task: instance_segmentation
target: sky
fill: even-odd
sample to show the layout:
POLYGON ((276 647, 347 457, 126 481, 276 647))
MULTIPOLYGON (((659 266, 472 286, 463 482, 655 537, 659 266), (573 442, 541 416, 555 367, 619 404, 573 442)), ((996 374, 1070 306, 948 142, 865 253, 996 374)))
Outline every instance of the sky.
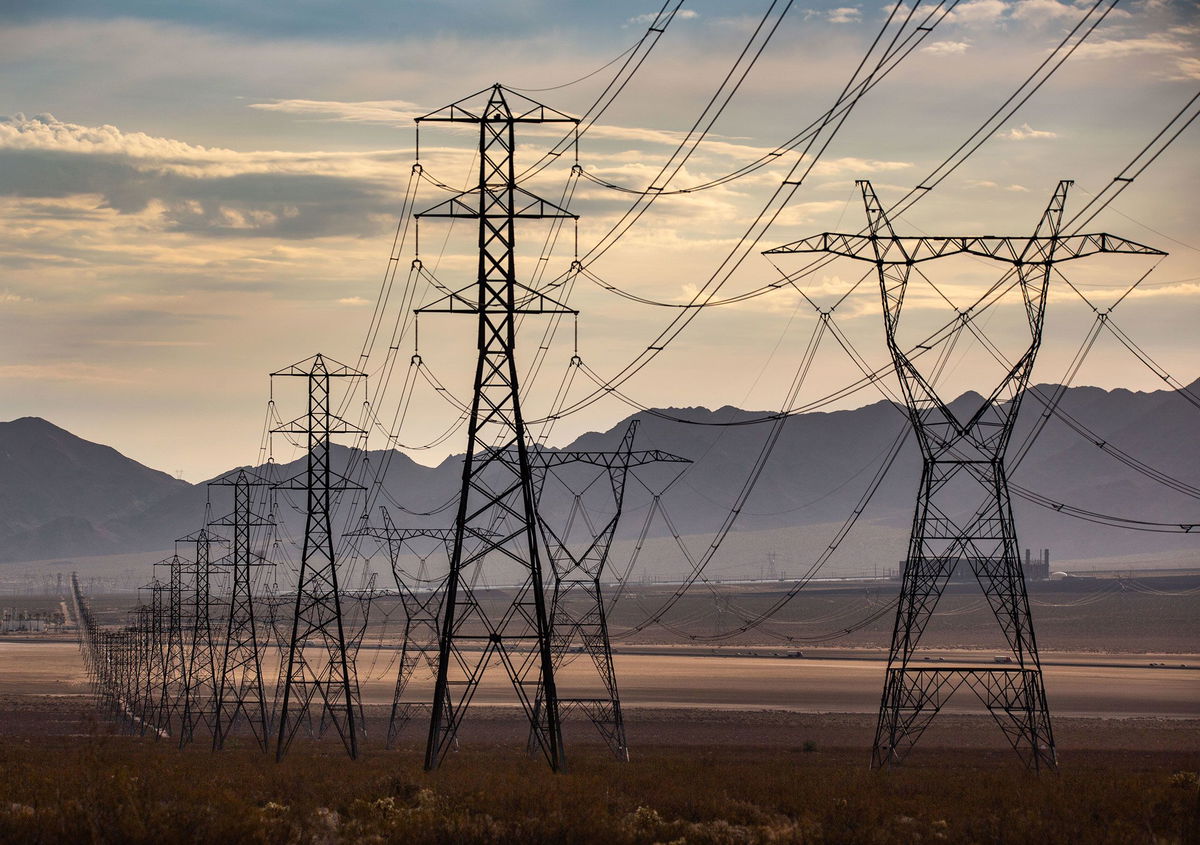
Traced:
MULTIPOLYGON (((194 483, 258 458, 269 397, 282 420, 300 415, 303 401, 293 378, 271 385, 268 374, 317 352, 357 366, 389 266, 401 268, 381 315, 382 332, 361 364, 369 379, 344 401, 354 416, 369 399, 378 449, 393 441, 426 465, 464 448, 455 400, 469 394, 476 340, 471 316, 426 314, 415 334, 408 313, 441 295, 424 282, 401 296, 417 246, 428 273, 453 290, 473 282, 475 235, 467 223, 426 219, 390 260, 416 156, 413 118, 498 83, 571 115, 586 113, 653 18, 658 3, 524 0, 372 2, 18 2, 0 10, 0 370, 5 420, 33 414, 194 483), (405 391, 414 350, 445 391, 418 376, 405 391), (406 326, 389 369, 387 342, 397 321, 406 326)), ((800 156, 788 151, 746 176, 710 189, 660 197, 610 249, 585 263, 592 276, 551 289, 581 315, 560 323, 524 396, 527 419, 545 417, 564 382, 570 407, 594 386, 569 362, 575 353, 603 380, 636 359, 715 273, 724 279, 718 299, 763 287, 804 266, 801 256, 764 258, 762 250, 826 231, 858 231, 866 220, 854 180, 870 179, 884 204, 900 198, 964 141, 1048 54, 1091 5, 1053 0, 963 0, 879 86, 865 94, 784 204, 770 200, 800 156), (736 246, 764 208, 779 212, 749 249, 736 246), (733 273, 719 273, 731 252, 741 257, 733 273), (617 295, 596 280, 656 304, 617 295)), ((1057 73, 956 171, 894 222, 899 233, 1030 235, 1059 179, 1073 179, 1067 214, 1099 192, 1200 88, 1200 10, 1184 0, 1122 0, 1057 73)), ((887 363, 877 285, 855 261, 840 261, 767 294, 703 311, 620 390, 632 401, 658 407, 733 406, 769 410, 818 402, 861 376, 857 366, 827 331, 807 354, 824 307, 871 368, 887 363)), ((1187 384, 1200 375, 1200 184, 1200 120, 1088 226, 1162 249, 1169 257, 1105 256, 1064 265, 1052 288, 1035 382, 1060 381, 1096 319, 1133 281, 1153 271, 1110 317, 1170 374, 1187 384)), ((736 94, 668 187, 702 185, 770 152, 831 106, 885 22, 890 5, 792 3, 736 94)), ((579 143, 580 167, 604 182, 644 189, 683 139, 769 9, 781 13, 785 2, 685 2, 631 81, 579 143)), ((576 249, 586 257, 637 197, 581 180, 569 199, 579 224, 554 235, 542 221, 518 227, 519 271, 526 282, 566 278, 576 249)), ((1003 271, 985 262, 950 258, 910 290, 902 328, 914 339, 951 318, 1003 271)), ((421 131, 421 165, 433 181, 468 188, 474 161, 471 129, 427 123, 421 131)), ((1153 391, 1165 385, 1108 333, 1100 334, 1073 383, 1153 391)), ((553 446, 616 423, 634 408, 608 395, 533 431, 553 446)), ((988 393, 1000 370, 969 337, 952 354, 938 384, 949 397, 970 388, 988 393)), ((1010 296, 978 321, 1009 355, 1029 344, 1019 302, 1010 296)), ((524 186, 557 203, 575 157, 568 152, 524 186)), ((518 163, 532 163, 561 136, 559 126, 518 131, 518 163)), ((550 322, 531 315, 522 322, 518 359, 527 370, 550 322)), ((426 209, 451 195, 424 180, 410 207, 426 209)), ((865 389, 819 407, 856 407, 883 397, 865 389)), ((290 459, 295 445, 275 439, 273 456, 290 459)))

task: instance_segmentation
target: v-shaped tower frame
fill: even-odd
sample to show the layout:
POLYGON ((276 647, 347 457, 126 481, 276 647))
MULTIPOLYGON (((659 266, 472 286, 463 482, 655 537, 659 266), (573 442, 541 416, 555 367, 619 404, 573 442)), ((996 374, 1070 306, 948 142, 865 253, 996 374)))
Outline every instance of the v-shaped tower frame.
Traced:
POLYGON ((825 233, 770 250, 768 254, 827 253, 874 263, 878 273, 887 344, 924 462, 873 749, 873 766, 884 766, 901 761, 953 692, 965 685, 983 702, 1028 768, 1055 768, 1056 756, 1047 701, 1012 514, 1005 464, 1006 451, 1041 342, 1050 274, 1057 263, 1100 253, 1163 255, 1162 251, 1107 234, 1061 234, 1062 216, 1070 181, 1060 181, 1032 237, 898 237, 869 182, 860 185, 869 223, 865 233, 825 233), (963 253, 1009 264, 1021 293, 1030 336, 1030 343, 971 418, 962 423, 896 339, 909 277, 918 263, 963 253), (913 668, 914 653, 953 571, 962 563, 971 566, 1013 654, 1013 665, 913 668), (965 518, 958 516, 966 484, 978 498, 979 506, 965 518))

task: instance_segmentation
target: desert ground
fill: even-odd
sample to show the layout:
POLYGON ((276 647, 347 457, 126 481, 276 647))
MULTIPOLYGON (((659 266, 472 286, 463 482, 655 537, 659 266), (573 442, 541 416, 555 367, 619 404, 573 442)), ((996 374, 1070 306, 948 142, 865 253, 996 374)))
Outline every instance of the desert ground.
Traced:
MULTIPOLYGON (((394 748, 383 747, 398 649, 394 609, 373 614, 358 659, 366 721, 360 760, 349 761, 336 735, 298 739, 281 764, 258 749, 244 731, 219 755, 209 750, 206 737, 180 751, 174 738, 129 735, 97 714, 74 632, 0 635, 0 835, 5 841, 502 842, 1049 842, 1198 842, 1200 837, 1200 662, 1196 629, 1200 599, 1188 586, 1146 590, 1082 589, 1078 584, 1032 592, 1059 762, 1058 772, 1033 775, 1022 767, 1001 732, 969 692, 952 699, 902 766, 882 773, 868 767, 891 621, 864 626, 832 643, 811 644, 779 637, 788 625, 710 643, 712 601, 682 603, 677 624, 617 640, 614 657, 630 746, 630 762, 614 761, 595 729, 577 715, 564 725, 567 769, 556 775, 526 750, 527 724, 502 673, 488 675, 462 727, 459 746, 436 773, 421 771, 426 725, 417 718, 405 725, 394 748)), ((945 597, 946 622, 930 631, 922 665, 993 665, 1004 652, 987 609, 965 590, 945 597)), ((881 599, 860 589, 815 591, 789 612, 791 620, 826 619, 814 628, 835 628, 881 599)), ((561 695, 584 695, 596 689, 588 656, 575 653, 559 673, 561 695)), ((118 625, 136 595, 96 597, 97 616, 118 625)), ((737 588, 736 606, 746 612, 771 601, 772 587, 737 588)), ((418 669, 407 696, 418 701, 431 692, 431 675, 418 669)), ((268 689, 273 688, 279 658, 272 647, 263 665, 268 689)), ((646 606, 670 594, 662 588, 640 597, 646 606)), ((618 608, 614 628, 638 615, 618 608)))

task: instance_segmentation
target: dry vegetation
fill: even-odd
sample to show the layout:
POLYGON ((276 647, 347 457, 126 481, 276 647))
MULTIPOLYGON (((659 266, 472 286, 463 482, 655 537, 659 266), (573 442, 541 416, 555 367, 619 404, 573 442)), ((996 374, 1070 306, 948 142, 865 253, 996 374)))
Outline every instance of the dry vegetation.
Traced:
POLYGON ((646 748, 627 766, 610 761, 594 748, 579 751, 568 774, 552 775, 543 764, 505 749, 472 747, 457 754, 433 776, 420 772, 416 747, 399 752, 374 751, 352 765, 333 743, 299 745, 280 766, 243 747, 216 756, 199 749, 180 752, 163 743, 95 734, 81 738, 0 739, 0 842, 26 842, 499 843, 788 843, 792 842, 1167 843, 1200 842, 1200 784, 1186 768, 1196 755, 1173 752, 1079 752, 1062 774, 1037 777, 1020 770, 1007 752, 936 752, 902 769, 882 774, 865 770, 861 753, 826 749, 810 743, 793 748, 646 748))

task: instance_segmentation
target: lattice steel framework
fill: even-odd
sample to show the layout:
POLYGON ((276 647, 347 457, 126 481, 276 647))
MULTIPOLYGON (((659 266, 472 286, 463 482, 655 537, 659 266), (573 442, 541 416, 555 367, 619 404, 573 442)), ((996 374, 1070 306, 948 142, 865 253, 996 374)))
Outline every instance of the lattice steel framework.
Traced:
MULTIPOLYGON (((361 589, 341 591, 341 599, 344 618, 344 627, 348 630, 347 645, 348 664, 351 675, 351 697, 352 705, 358 717, 355 723, 360 736, 365 740, 366 734, 365 725, 366 723, 357 671, 357 657, 369 625, 371 609, 376 593, 377 572, 368 574, 366 586, 361 589)), ((327 701, 321 713, 318 733, 318 737, 324 737, 334 720, 327 701)))
POLYGON ((424 567, 425 558, 410 546, 414 540, 425 538, 439 542, 445 550, 447 560, 451 556, 455 531, 448 528, 399 528, 395 526, 386 507, 381 507, 382 526, 363 525, 354 533, 379 540, 386 548, 404 618, 403 636, 386 737, 386 747, 391 748, 407 723, 420 714, 427 713, 430 706, 428 699, 418 700, 406 694, 409 683, 420 666, 430 667, 436 673, 441 612, 445 592, 446 576, 430 580, 424 567), (417 573, 409 573, 404 570, 401 559, 406 544, 422 563, 417 573))
POLYGON ((196 728, 201 725, 210 733, 214 728, 215 675, 212 627, 213 605, 210 586, 212 569, 211 550, 213 545, 225 541, 205 527, 176 541, 191 543, 194 549, 194 558, 189 569, 192 576, 191 616, 188 634, 186 670, 182 693, 182 708, 179 737, 180 748, 194 740, 196 728))
POLYGON ((333 435, 361 435, 363 431, 333 413, 330 381, 335 378, 357 378, 364 374, 319 354, 275 373, 271 377, 304 377, 308 388, 308 413, 272 432, 305 436, 308 449, 303 473, 275 485, 276 489, 300 490, 306 494, 306 523, 288 653, 285 665, 276 750, 277 760, 284 756, 302 722, 311 718, 310 705, 317 696, 352 759, 358 756, 358 732, 353 673, 348 652, 331 521, 332 491, 357 488, 330 468, 330 443, 333 435))
POLYGON ((873 750, 873 766, 886 766, 901 760, 953 692, 965 684, 979 697, 1029 768, 1055 767, 1054 740, 1012 514, 1005 464, 1006 451, 1041 341, 1050 275, 1055 264, 1099 253, 1163 255, 1159 250, 1107 234, 1062 235, 1060 228, 1069 181, 1060 182, 1032 237, 897 237, 869 182, 860 184, 868 220, 868 234, 826 233, 770 250, 768 254, 824 252, 875 263, 882 297, 886 340, 924 462, 908 555, 905 566, 873 750), (1030 336, 1029 345, 970 419, 962 423, 896 340, 906 288, 915 264, 960 253, 1011 264, 1022 297, 1030 336), (915 650, 954 569, 963 562, 971 566, 1015 658, 1014 666, 912 668, 915 650), (965 501, 964 486, 979 503, 972 513, 965 501), (957 516, 966 504, 969 517, 957 516))
POLYGON ((183 693, 187 685, 187 658, 183 624, 183 575, 188 562, 177 554, 156 564, 167 568, 168 578, 165 588, 167 601, 157 609, 161 615, 158 623, 162 658, 162 672, 156 683, 154 694, 154 713, 153 724, 158 730, 158 735, 173 736, 178 727, 183 703, 183 693))
POLYGON ((166 690, 168 682, 167 663, 167 640, 166 633, 169 598, 164 602, 164 594, 169 593, 170 587, 156 577, 139 589, 149 592, 150 602, 141 604, 135 611, 136 648, 134 656, 134 694, 130 697, 136 701, 136 728, 143 736, 149 728, 157 738, 162 735, 168 701, 166 690))
MULTIPOLYGON (((601 581, 622 511, 629 468, 658 462, 689 463, 687 459, 658 450, 632 450, 639 420, 631 421, 616 451, 534 451, 530 454, 539 527, 554 576, 550 618, 552 651, 556 670, 576 648, 590 656, 606 695, 601 696, 559 696, 560 718, 568 719, 572 712, 580 711, 593 723, 616 758, 627 762, 629 755, 601 587, 601 581), (601 468, 608 478, 612 496, 613 512, 598 528, 588 520, 581 495, 576 493, 564 525, 552 526, 539 506, 548 478, 558 468, 571 464, 590 464, 601 468), (582 543, 575 529, 583 522, 582 543)), ((543 711, 543 697, 539 689, 536 707, 539 716, 543 711)), ((531 747, 538 737, 531 731, 531 747)))
POLYGON ((438 668, 425 760, 427 770, 437 767, 453 744, 462 719, 487 667, 497 661, 503 666, 552 769, 561 768, 562 750, 549 623, 538 544, 533 486, 515 356, 517 314, 575 313, 571 310, 517 281, 515 273, 515 220, 577 217, 517 186, 514 168, 516 124, 577 123, 573 118, 496 86, 417 119, 421 122, 459 122, 479 125, 478 186, 417 215, 421 218, 467 218, 478 222, 478 274, 475 282, 418 311, 477 314, 477 357, 461 489, 439 636, 438 668), (516 562, 526 573, 511 602, 499 613, 489 612, 477 599, 470 583, 470 571, 498 558, 516 562), (537 690, 544 692, 544 718, 534 714, 537 690), (511 464, 501 458, 509 448, 518 456, 511 464))
POLYGON ((253 495, 256 488, 269 486, 269 482, 246 469, 239 469, 211 482, 209 486, 231 487, 233 495, 233 512, 212 523, 232 528, 230 552, 217 563, 232 570, 230 599, 226 627, 226 634, 215 682, 213 742, 213 750, 221 750, 240 720, 244 720, 261 750, 266 751, 269 743, 268 722, 268 704, 264 691, 259 635, 255 613, 253 570, 269 563, 254 550, 254 530, 274 526, 273 519, 256 514, 253 509, 253 495))

